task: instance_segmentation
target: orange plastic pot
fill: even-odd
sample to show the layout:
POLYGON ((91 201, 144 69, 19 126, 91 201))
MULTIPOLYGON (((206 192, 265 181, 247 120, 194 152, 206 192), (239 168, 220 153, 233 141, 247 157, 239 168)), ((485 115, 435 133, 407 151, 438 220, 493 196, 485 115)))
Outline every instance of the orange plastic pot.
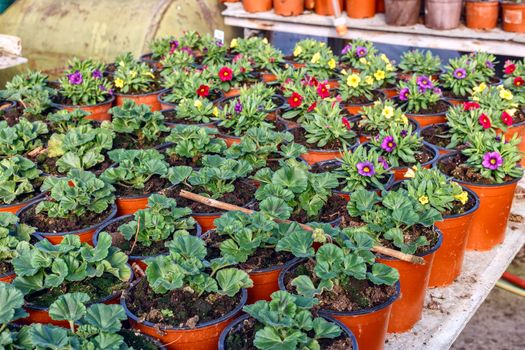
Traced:
POLYGON ((159 339, 162 343, 166 344, 166 348, 172 350, 216 350, 221 332, 237 317, 246 303, 247 299, 247 291, 243 289, 240 303, 236 308, 217 320, 212 321, 197 325, 197 327, 193 329, 182 327, 160 327, 148 321, 141 320, 127 308, 126 299, 127 295, 124 292, 121 297, 120 302, 130 320, 132 327, 154 338, 159 339))
POLYGON ((376 13, 384 13, 385 11, 385 1, 383 0, 375 0, 375 3, 376 13))
POLYGON ((288 129, 291 129, 300 127, 300 124, 292 120, 285 119, 279 116, 277 116, 277 122, 283 125, 288 129))
POLYGON ((116 93, 116 106, 122 106, 127 99, 134 101, 138 105, 146 105, 150 106, 152 111, 159 111, 163 109, 160 102, 158 96, 167 90, 165 89, 157 91, 143 94, 122 94, 116 93))
POLYGON ((224 140, 227 146, 229 147, 234 144, 238 144, 241 142, 241 138, 236 136, 224 134, 220 133, 222 134, 218 134, 218 137, 224 140))
MULTIPOLYGON (((315 12, 319 15, 326 16, 332 16, 334 15, 334 11, 332 3, 332 0, 316 0, 314 8, 315 12)), ((343 0, 339 0, 340 10, 341 11, 343 11, 343 4, 344 6, 343 0)))
POLYGON ((14 214, 18 212, 23 208, 29 205, 34 202, 39 200, 45 196, 45 194, 40 194, 26 201, 19 203, 12 204, 0 205, 0 212, 8 212, 14 214))
MULTIPOLYGON (((396 285, 397 292, 383 303, 375 307, 366 309, 359 310, 352 312, 340 312, 323 309, 319 311, 319 315, 331 317, 339 321, 353 333, 356 339, 358 347, 353 347, 356 348, 370 350, 378 350, 383 349, 388 325, 393 303, 399 298, 400 290, 399 281, 396 285)), ((291 262, 284 268, 279 277, 279 288, 286 292, 286 287, 284 282, 285 276, 299 264, 303 262, 303 258, 291 262)))
POLYGON ((441 232, 443 236, 443 240, 441 248, 435 254, 434 260, 430 275, 429 284, 429 288, 447 286, 453 283, 456 278, 461 274, 462 267, 465 250, 472 220, 476 211, 479 207, 479 198, 475 193, 467 188, 463 188, 468 192, 470 197, 475 199, 475 204, 471 209, 464 213, 457 215, 444 216, 443 221, 434 223, 441 232))
POLYGON ((399 90, 396 88, 382 88, 384 89, 379 89, 385 96, 387 99, 391 99, 397 97, 399 94, 399 90))
POLYGON ((510 32, 525 33, 525 3, 510 3, 502 2, 502 26, 504 31, 510 32))
POLYGON ((227 97, 232 97, 239 96, 240 94, 240 89, 236 88, 233 88, 228 91, 224 91, 224 97, 229 98, 227 97))
POLYGON ((277 15, 286 16, 297 16, 301 15, 304 11, 304 0, 273 0, 274 11, 277 15))
POLYGON ((273 5, 273 0, 242 0, 243 6, 245 10, 245 11, 253 13, 270 11, 272 9, 273 5))
POLYGON ((143 196, 127 197, 123 197, 117 196, 116 203, 118 210, 117 216, 120 216, 133 214, 137 211, 141 209, 145 209, 147 207, 149 195, 141 195, 143 196))
POLYGON ((425 265, 419 265, 384 256, 379 256, 376 261, 387 265, 398 270, 400 277, 399 281, 401 286, 400 289, 401 293, 400 298, 393 303, 388 328, 388 333, 401 333, 409 331, 421 318, 423 309, 425 296, 435 254, 442 244, 442 235, 437 228, 436 231, 439 236, 438 242, 428 251, 423 254, 419 254, 425 261, 425 265))
MULTIPOLYGON (((428 169, 432 167, 435 164, 439 157, 439 153, 435 146, 429 144, 425 142, 424 143, 424 147, 429 150, 431 151, 434 156, 431 160, 423 164, 421 164, 422 167, 428 169)), ((396 181, 405 179, 404 178, 406 173, 410 167, 398 167, 391 169, 394 173, 394 177, 396 181)))
POLYGON ((0 275, 0 282, 6 283, 10 283, 15 279, 16 275, 14 272, 10 272, 0 275))
MULTIPOLYGON (((505 138, 512 138, 515 134, 522 139, 518 146, 520 151, 525 153, 525 121, 520 123, 509 127, 505 133, 505 138)), ((519 163, 523 166, 525 166, 525 158, 522 158, 521 162, 519 163)))
POLYGON ((367 18, 374 17, 376 12, 376 0, 346 0, 346 10, 348 17, 353 18, 367 18))
POLYGON ((266 83, 273 82, 277 80, 277 76, 275 74, 266 72, 262 72, 264 73, 261 73, 261 80, 266 83))
MULTIPOLYGON (((359 104, 355 104, 345 103, 343 105, 347 112, 352 115, 356 115, 361 113, 363 107, 373 106, 374 102, 375 101, 371 101, 371 102, 359 104)), ((385 95, 384 93, 380 91, 376 91, 376 95, 374 100, 381 100, 385 99, 385 95)))
MULTIPOLYGON (((410 119, 417 121, 420 125, 422 127, 435 124, 444 123, 447 121, 446 116, 447 111, 439 113, 433 114, 428 114, 406 113, 406 116, 410 119)), ((451 103, 445 100, 442 101, 446 103, 451 107, 451 103)))
POLYGON ((466 23, 466 26, 473 29, 484 30, 489 30, 495 28, 497 24, 499 8, 499 1, 479 1, 467 0, 465 3, 466 23))
POLYGON ((252 304, 260 300, 270 301, 272 293, 279 290, 279 276, 281 272, 287 265, 287 264, 279 266, 272 266, 272 267, 255 271, 249 273, 250 278, 254 284, 252 288, 247 289, 248 293, 248 299, 247 304, 252 304))
POLYGON ((98 122, 107 121, 111 121, 111 116, 109 113, 109 109, 112 107, 115 100, 115 96, 111 96, 109 100, 93 105, 79 106, 71 105, 53 104, 54 107, 71 111, 78 109, 82 110, 91 114, 86 117, 86 119, 91 120, 100 121, 98 122))
POLYGON ((453 106, 462 105, 465 101, 466 103, 467 99, 455 98, 446 98, 446 101, 450 103, 453 106))
POLYGON ((342 156, 342 150, 326 150, 308 149, 307 153, 301 155, 301 158, 305 160, 309 165, 312 165, 319 162, 331 160, 343 157, 342 156))

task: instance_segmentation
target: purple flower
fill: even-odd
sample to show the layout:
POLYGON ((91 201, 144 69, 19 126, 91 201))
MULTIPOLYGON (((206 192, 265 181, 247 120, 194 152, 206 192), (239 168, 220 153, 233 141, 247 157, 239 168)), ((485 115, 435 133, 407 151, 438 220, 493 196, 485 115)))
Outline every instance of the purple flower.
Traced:
POLYGON ((375 170, 374 166, 371 162, 367 161, 358 163, 357 164, 358 173, 363 176, 370 177, 371 177, 375 174, 375 170))
POLYGON ((181 51, 185 52, 189 54, 193 54, 193 50, 189 47, 184 46, 186 47, 181 48, 181 51))
POLYGON ((501 153, 495 152, 487 152, 483 157, 483 161, 482 163, 483 167, 484 167, 491 170, 495 170, 499 168, 503 163, 503 159, 500 154, 501 153))
POLYGON ((170 41, 170 49, 174 49, 173 50, 178 48, 179 46, 179 42, 176 40, 172 40, 174 41, 170 41))
POLYGON ((418 86, 423 89, 430 89, 434 87, 429 77, 425 76, 418 76, 416 81, 418 86))
POLYGON ((356 55, 361 58, 362 57, 366 56, 368 53, 368 51, 366 47, 358 46, 356 49, 356 55))
POLYGON ((389 167, 389 165, 385 158, 381 156, 381 157, 378 158, 378 162, 380 162, 385 170, 387 170, 389 167))
POLYGON ((494 69, 494 65, 493 62, 489 61, 488 59, 485 63, 486 67, 490 69, 494 69))
POLYGON ((82 73, 81 73, 77 70, 75 73, 71 74, 68 75, 69 82, 73 85, 78 85, 82 84, 83 80, 82 73))
POLYGON ((224 43, 220 40, 216 40, 216 42, 215 42, 217 47, 223 47, 224 43))
POLYGON ((408 133, 406 129, 405 131, 404 128, 400 133, 401 137, 403 137, 403 138, 407 136, 408 133))
POLYGON ((433 92, 436 94, 440 95, 442 94, 442 90, 439 88, 437 87, 433 89, 433 92))
POLYGON ((100 70, 96 69, 92 72, 92 77, 96 79, 101 79, 102 77, 102 72, 101 74, 100 70))
POLYGON ((386 136, 383 140, 381 144, 381 148, 387 152, 389 153, 393 151, 396 147, 398 145, 394 142, 394 138, 391 136, 386 136))
POLYGON ((114 94, 114 93, 113 89, 109 89, 108 92, 109 95, 113 96, 114 94))
POLYGON ((243 108, 243 107, 239 100, 237 100, 236 105, 235 103, 234 109, 237 114, 240 114, 242 112, 243 108))
POLYGON ((104 85, 100 84, 101 85, 98 85, 99 90, 104 91, 106 91, 106 89, 104 85))
POLYGON ((402 88, 400 91, 399 95, 399 99, 402 101, 407 101, 410 93, 409 88, 402 88))
POLYGON ((465 79, 466 75, 466 70, 462 68, 456 68, 453 74, 455 78, 460 80, 465 79))
POLYGON ((500 142, 501 142, 501 137, 500 136, 496 136, 495 139, 495 141, 500 142))
POLYGON ((352 45, 350 44, 348 44, 342 49, 341 54, 344 55, 345 55, 352 50, 352 45))

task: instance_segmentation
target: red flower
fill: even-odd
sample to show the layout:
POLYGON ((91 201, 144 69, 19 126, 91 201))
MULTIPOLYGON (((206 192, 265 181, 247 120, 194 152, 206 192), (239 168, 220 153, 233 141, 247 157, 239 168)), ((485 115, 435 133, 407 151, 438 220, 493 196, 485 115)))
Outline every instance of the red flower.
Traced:
POLYGON ((220 69, 219 74, 219 78, 220 78, 222 82, 231 81, 233 77, 233 70, 227 67, 224 67, 220 69))
POLYGON ((205 85, 201 85, 197 90, 197 92, 198 96, 203 97, 207 97, 209 94, 209 87, 205 85))
POLYGON ((75 187, 75 183, 71 180, 68 181, 68 186, 72 188, 75 187))
POLYGON ((480 108, 480 107, 479 103, 475 102, 464 102, 463 105, 465 111, 469 111, 474 110, 480 108))
POLYGON ((351 125, 347 118, 346 117, 342 117, 342 122, 347 129, 349 130, 351 129, 351 125))
POLYGON ((319 95, 322 99, 327 98, 330 96, 330 93, 328 88, 326 84, 322 83, 324 84, 319 84, 317 90, 318 95, 319 95))
POLYGON ((295 92, 290 96, 290 97, 288 100, 290 107, 295 108, 299 107, 302 103, 303 101, 303 97, 299 94, 295 92))
POLYGON ((501 118, 504 124, 508 125, 506 126, 511 126, 513 124, 513 120, 512 116, 505 111, 504 111, 501 116, 501 118))
POLYGON ((318 81, 315 77, 311 77, 310 80, 309 85, 312 86, 318 87, 317 86, 319 85, 318 81))
POLYGON ((504 69, 504 73, 507 74, 511 74, 515 71, 516 67, 516 65, 512 63, 510 63, 506 65, 504 69))
POLYGON ((316 108, 317 104, 318 103, 314 102, 308 107, 307 112, 311 112, 316 108))
POLYGON ((491 127, 491 122, 489 118, 486 114, 485 115, 484 113, 480 115, 479 120, 480 124, 482 125, 484 129, 487 129, 491 127))
POLYGON ((521 77, 516 77, 513 82, 515 87, 516 85, 517 87, 522 86, 525 82, 523 78, 521 77))

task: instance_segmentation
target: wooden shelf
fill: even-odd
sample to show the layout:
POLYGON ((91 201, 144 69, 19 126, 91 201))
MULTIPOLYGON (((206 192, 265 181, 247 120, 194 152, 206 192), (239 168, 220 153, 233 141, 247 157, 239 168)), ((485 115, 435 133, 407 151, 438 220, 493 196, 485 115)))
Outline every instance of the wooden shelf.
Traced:
MULTIPOLYGON (((365 19, 355 19, 347 18, 346 23, 349 31, 343 38, 348 39, 363 38, 375 42, 387 44, 464 51, 486 51, 494 54, 525 57, 525 35, 521 34, 505 32, 498 28, 490 31, 478 31, 467 28, 462 25, 457 29, 442 31, 430 29, 421 24, 404 27, 400 27, 385 25, 384 14, 377 14, 373 18, 365 19)), ((241 3, 227 3, 227 9, 222 12, 225 19, 225 24, 254 30, 267 31, 276 31, 292 33, 314 35, 324 37, 339 38, 333 26, 333 17, 321 16, 308 12, 300 16, 292 17, 285 17, 277 15, 272 11, 259 13, 249 13, 245 11, 241 3)))

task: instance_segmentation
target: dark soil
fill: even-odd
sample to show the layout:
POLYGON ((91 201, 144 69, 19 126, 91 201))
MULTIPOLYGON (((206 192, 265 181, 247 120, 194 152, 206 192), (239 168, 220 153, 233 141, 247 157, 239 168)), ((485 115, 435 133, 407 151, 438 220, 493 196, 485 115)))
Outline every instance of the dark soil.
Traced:
MULTIPOLYGON (((367 280, 358 280, 350 277, 348 285, 335 285, 332 291, 325 291, 318 297, 320 304, 316 308, 342 312, 350 312, 374 307, 385 302, 396 293, 396 286, 376 285, 367 280)), ((316 286, 319 282, 319 278, 314 273, 315 261, 310 259, 298 264, 285 275, 284 280, 286 289, 291 292, 295 292, 295 288, 291 283, 294 278, 301 275, 308 275, 316 286)))
POLYGON ((469 96, 458 96, 454 94, 451 90, 443 90, 442 93, 443 97, 453 99, 463 100, 467 101, 467 97, 469 96))
POLYGON ((350 98, 350 99, 343 102, 341 106, 354 105, 364 105, 372 103, 373 101, 381 99, 383 96, 383 94, 375 91, 373 91, 373 99, 371 100, 363 96, 355 97, 350 98))
MULTIPOLYGON (((418 225, 413 227, 409 230, 404 232, 404 242, 408 243, 416 241, 419 237, 424 236, 426 237, 429 243, 428 245, 419 247, 415 254, 423 254, 430 250, 437 242, 439 237, 436 231, 434 231, 432 227, 426 227, 418 225)), ((397 250, 400 250, 392 244, 394 242, 384 239, 380 239, 380 244, 385 247, 397 250)))
POLYGON ((132 187, 125 187, 119 184, 114 185, 116 189, 116 193, 118 197, 128 197, 146 195, 159 192, 169 186, 169 180, 165 179, 158 176, 153 176, 144 184, 144 188, 140 189, 136 189, 132 187))
MULTIPOLYGON (((58 172, 57 161, 60 158, 53 158, 47 157, 44 152, 36 157, 27 157, 29 158, 38 164, 39 169, 40 169, 45 173, 49 175, 62 175, 58 172)), ((97 164, 93 167, 85 170, 92 172, 98 176, 112 165, 113 163, 105 153, 104 156, 105 158, 103 162, 97 164)))
MULTIPOLYGON (((467 160, 467 157, 459 153, 441 160, 438 164, 438 167, 445 175, 450 176, 458 180, 478 184, 493 184, 494 180, 482 177, 480 173, 475 169, 465 164, 467 160)), ((509 176, 504 179, 505 182, 514 180, 509 176)))
MULTIPOLYGON (((424 146, 423 145, 420 149, 419 153, 416 153, 415 156, 417 163, 422 164, 428 163, 430 161, 434 158, 434 153, 428 148, 424 146)), ((399 166, 397 167, 405 167, 415 165, 413 164, 408 164, 400 160, 399 162, 399 166)))
MULTIPOLYGON (((259 248, 250 256, 246 262, 238 265, 240 269, 244 270, 248 273, 277 266, 282 266, 294 258, 293 254, 286 252, 276 252, 272 246, 268 248, 259 248)), ((208 232, 203 236, 208 252, 207 257, 209 260, 220 257, 220 244, 225 241, 228 237, 219 235, 213 230, 208 232)))
POLYGON ((163 116, 164 114, 166 124, 176 124, 195 125, 202 124, 202 122, 197 122, 185 119, 179 118, 177 116, 176 110, 169 110, 165 111, 162 111, 163 116))
POLYGON ((431 115, 445 113, 449 108, 449 104, 444 101, 440 100, 435 104, 426 109, 419 110, 417 113, 412 111, 406 112, 409 114, 422 115, 426 114, 431 115))
POLYGON ((238 306, 241 300, 241 293, 232 298, 227 296, 205 293, 199 297, 194 293, 187 290, 179 289, 163 294, 156 294, 149 286, 145 278, 138 282, 136 286, 129 291, 127 301, 127 305, 132 313, 145 320, 161 326, 172 327, 188 327, 192 329, 203 323, 219 319, 233 310, 238 306), (162 311, 171 311, 167 313, 162 311))
POLYGON ((308 218, 305 212, 301 210, 299 213, 295 213, 291 216, 290 220, 295 221, 301 223, 305 223, 315 221, 326 223, 331 222, 348 213, 346 207, 347 201, 343 198, 333 193, 328 199, 326 204, 322 209, 318 218, 308 218))
POLYGON ((37 228, 37 232, 48 233, 65 233, 87 228, 100 223, 107 219, 111 212, 112 207, 107 208, 105 211, 99 214, 92 212, 86 212, 80 217, 54 218, 48 217, 45 212, 36 213, 36 204, 19 215, 21 222, 37 228))
POLYGON ((90 297, 90 302, 95 303, 100 300, 122 291, 128 287, 128 282, 123 282, 112 275, 108 274, 104 274, 103 276, 86 279, 80 282, 76 281, 65 281, 58 287, 50 289, 46 289, 26 295, 25 300, 30 304, 43 307, 48 307, 60 296, 66 293, 81 292, 88 294, 90 297))
POLYGON ((450 127, 445 124, 441 125, 434 125, 429 128, 425 129, 421 131, 421 135, 425 141, 431 144, 439 147, 446 148, 450 144, 451 136, 449 133, 450 127))
MULTIPOLYGON (((200 193, 204 190, 197 188, 185 188, 181 185, 177 185, 164 190, 163 194, 171 198, 175 198, 179 207, 189 207, 194 214, 199 213, 214 213, 223 212, 225 211, 212 207, 178 196, 180 190, 185 189, 194 193, 200 193)), ((252 183, 244 180, 238 180, 234 183, 235 189, 233 192, 224 194, 221 198, 217 199, 220 201, 239 206, 245 206, 253 201, 256 188, 252 183)))
POLYGON ((520 106, 520 108, 518 109, 513 117, 513 124, 517 124, 525 121, 525 104, 524 106, 520 106))
POLYGON ((149 149, 154 148, 165 143, 165 138, 170 134, 167 132, 162 132, 154 141, 150 141, 143 139, 141 140, 137 139, 135 135, 124 133, 117 133, 113 141, 113 149, 149 149))
POLYGON ((468 200, 466 204, 464 204, 464 205, 457 201, 454 202, 454 205, 452 209, 446 211, 441 213, 443 216, 458 215, 467 212, 474 207, 476 203, 475 198, 471 195, 469 194, 468 200))
POLYGON ((180 157, 175 154, 171 154, 173 155, 166 155, 166 160, 170 166, 189 166, 193 168, 197 168, 201 165, 200 162, 200 157, 190 158, 180 157))
MULTIPOLYGON (((258 350, 253 344, 256 332, 264 327, 252 318, 248 318, 237 326, 232 329, 226 339, 225 350, 258 350)), ((352 341, 342 332, 341 336, 335 339, 323 339, 319 340, 321 349, 326 350, 352 350, 352 341)), ((313 337, 314 333, 308 335, 313 337)))
POLYGON ((306 133, 303 128, 300 127, 289 130, 289 132, 293 134, 295 142, 304 146, 310 149, 331 150, 335 150, 342 149, 343 145, 340 140, 334 140, 322 147, 317 146, 319 145, 309 143, 307 142, 306 133))
POLYGON ((13 272, 13 266, 7 261, 0 261, 0 275, 1 275, 13 272))
POLYGON ((124 338, 124 342, 130 347, 137 350, 156 350, 159 348, 153 339, 141 333, 137 330, 131 329, 123 329, 117 333, 124 338))

